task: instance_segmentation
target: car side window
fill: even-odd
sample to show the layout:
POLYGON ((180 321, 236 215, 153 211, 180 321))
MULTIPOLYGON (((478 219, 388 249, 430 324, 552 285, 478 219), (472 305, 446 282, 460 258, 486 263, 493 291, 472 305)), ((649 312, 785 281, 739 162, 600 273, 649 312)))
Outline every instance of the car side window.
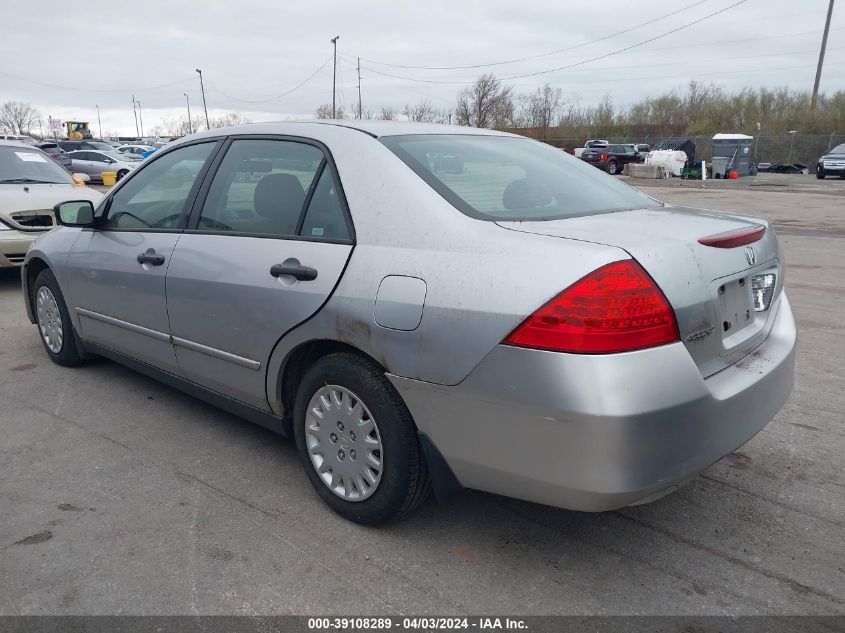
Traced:
POLYGON ((178 227, 193 187, 216 143, 212 141, 175 149, 155 159, 131 177, 112 197, 108 209, 108 215, 104 225, 105 229, 170 229, 178 227))
POLYGON ((87 152, 77 151, 72 153, 71 158, 77 160, 89 160, 87 152))
POLYGON ((242 233, 284 237, 295 236, 308 194, 324 162, 323 151, 306 143, 282 140, 240 139, 233 141, 219 167, 207 195, 197 226, 198 230, 225 233, 242 233))
POLYGON ((349 240, 350 236, 343 208, 338 196, 338 191, 332 171, 326 166, 321 175, 308 206, 300 234, 302 236, 328 239, 349 240))
POLYGON ((95 162, 102 163, 108 162, 105 156, 97 152, 87 152, 88 159, 95 162))

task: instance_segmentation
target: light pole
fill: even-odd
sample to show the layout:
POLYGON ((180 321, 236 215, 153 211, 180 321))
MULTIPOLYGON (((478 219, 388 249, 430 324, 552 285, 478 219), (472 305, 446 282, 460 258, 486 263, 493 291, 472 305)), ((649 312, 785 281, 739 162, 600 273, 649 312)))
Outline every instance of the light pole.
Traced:
POLYGON ((827 14, 825 27, 822 40, 814 85, 811 102, 811 110, 815 110, 824 60, 830 26, 831 18, 834 4, 834 0, 830 0, 827 14))
POLYGON ((99 106, 95 104, 95 107, 97 111, 98 125, 99 137, 101 141, 102 139, 102 131, 101 126, 100 113, 99 106))
POLYGON ((199 75, 201 86, 201 90, 204 110, 207 127, 207 129, 210 129, 210 124, 207 109, 206 100, 203 81, 202 75, 202 71, 197 67, 196 71, 199 75))
POLYGON ((792 156, 793 152, 795 135, 797 134, 797 130, 793 130, 788 132, 789 133, 791 137, 789 154, 787 162, 789 164, 791 164, 792 156))
POLYGON ((135 108, 136 102, 134 98, 134 94, 133 93, 132 98, 133 115, 135 119, 136 131, 136 137, 139 136, 138 125, 138 121, 136 107, 135 108))
POLYGON ((339 35, 331 39, 334 48, 333 59, 333 75, 332 98, 332 118, 335 119, 336 117, 336 51, 337 47, 336 43, 339 38, 339 35))
POLYGON ((188 116, 188 122, 189 134, 192 134, 192 125, 190 109, 189 98, 187 93, 183 93, 186 99, 187 110, 188 116))
POLYGON ((140 100, 137 101, 138 109, 138 115, 140 122, 140 134, 142 138, 144 137, 143 122, 142 115, 141 104, 140 100))

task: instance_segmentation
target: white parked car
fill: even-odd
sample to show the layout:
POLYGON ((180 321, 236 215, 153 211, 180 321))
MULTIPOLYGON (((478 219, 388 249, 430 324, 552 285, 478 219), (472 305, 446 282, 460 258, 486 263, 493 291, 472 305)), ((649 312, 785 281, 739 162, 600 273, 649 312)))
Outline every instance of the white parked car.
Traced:
POLYGON ((99 192, 74 183, 70 173, 39 149, 20 141, 0 141, 0 267, 20 266, 29 247, 36 238, 55 226, 53 206, 67 199, 78 199, 89 200, 96 205, 104 197, 99 192))

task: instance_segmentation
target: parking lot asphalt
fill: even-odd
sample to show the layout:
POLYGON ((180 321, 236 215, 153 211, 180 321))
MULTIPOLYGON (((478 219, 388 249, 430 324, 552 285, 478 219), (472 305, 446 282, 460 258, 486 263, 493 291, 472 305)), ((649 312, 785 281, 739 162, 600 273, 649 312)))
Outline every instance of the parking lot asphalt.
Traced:
POLYGON ((794 184, 766 187, 637 182, 646 192, 666 202, 756 214, 774 222, 787 263, 786 285, 800 327, 795 388, 787 405, 758 436, 673 495, 653 503, 604 514, 583 514, 471 491, 442 505, 431 500, 402 522, 376 529, 353 525, 333 514, 317 497, 300 468, 292 443, 113 363, 102 360, 74 370, 52 365, 25 314, 16 270, 0 273, 0 582, 0 614, 358 614, 381 613, 618 614, 845 614, 845 360, 845 181, 780 175, 794 184))

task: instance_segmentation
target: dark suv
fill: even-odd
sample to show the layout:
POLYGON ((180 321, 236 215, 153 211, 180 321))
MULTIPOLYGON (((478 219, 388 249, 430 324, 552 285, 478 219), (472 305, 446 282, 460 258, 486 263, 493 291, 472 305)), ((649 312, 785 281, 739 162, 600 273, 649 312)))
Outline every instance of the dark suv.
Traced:
POLYGON ((630 163, 640 163, 644 161, 644 156, 637 153, 632 145, 611 144, 601 148, 588 148, 581 154, 581 159, 614 175, 621 172, 624 165, 630 163))

